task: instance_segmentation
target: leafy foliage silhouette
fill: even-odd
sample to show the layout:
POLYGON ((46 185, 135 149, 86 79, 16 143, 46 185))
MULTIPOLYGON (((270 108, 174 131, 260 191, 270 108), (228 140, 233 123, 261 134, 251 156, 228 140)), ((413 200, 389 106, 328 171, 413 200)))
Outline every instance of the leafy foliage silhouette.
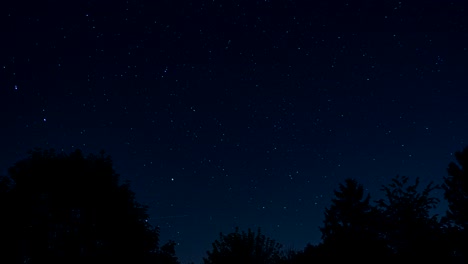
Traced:
POLYGON ((413 185, 408 184, 409 178, 405 176, 396 176, 391 183, 381 188, 385 194, 385 198, 377 201, 377 205, 383 217, 382 228, 383 235, 397 260, 401 260, 417 258, 421 261, 425 260, 430 261, 437 257, 447 257, 447 253, 441 249, 442 230, 436 215, 430 216, 430 210, 435 208, 440 200, 430 195, 433 191, 441 188, 430 182, 422 191, 418 191, 419 183, 418 177, 413 185))
POLYGON ((257 234, 250 229, 246 232, 244 231, 240 232, 238 227, 236 227, 235 232, 225 235, 221 233, 219 239, 212 243, 212 251, 207 252, 207 257, 203 259, 204 264, 232 264, 236 263, 255 264, 273 264, 280 263, 281 259, 281 245, 278 243, 262 234, 260 228, 258 229, 257 234))
POLYGON ((448 209, 444 220, 447 225, 448 240, 454 249, 454 254, 457 259, 466 262, 468 261, 468 178, 468 147, 464 147, 463 151, 455 152, 456 163, 452 161, 447 168, 448 176, 444 178, 444 183, 442 187, 444 190, 444 197, 448 203, 448 209))
MULTIPOLYGON (((320 228, 322 235, 323 243, 317 248, 322 254, 321 258, 325 258, 330 261, 337 261, 345 255, 349 260, 372 261, 376 261, 375 256, 384 257, 389 255, 389 251, 386 246, 385 242, 380 236, 379 228, 380 216, 376 208, 370 205, 370 195, 364 196, 364 190, 363 186, 353 179, 349 178, 345 180, 345 184, 339 184, 339 190, 334 192, 336 198, 332 199, 332 203, 330 207, 325 210, 325 215, 324 226, 320 228), (374 254, 367 254, 370 250, 374 254)), ((315 255, 320 256, 320 254, 315 255)))
POLYGON ((455 224, 462 229, 468 229, 468 147, 463 150, 463 151, 454 153, 457 161, 458 165, 454 162, 450 163, 447 170, 448 174, 448 177, 444 177, 444 181, 443 188, 445 192, 444 195, 449 204, 449 209, 446 216, 455 224))
MULTIPOLYGON (((85 157, 78 149, 68 155, 50 150, 37 149, 30 152, 28 157, 18 162, 8 170, 8 176, 0 177, 0 263, 47 263, 51 264, 66 263, 74 264, 103 262, 107 263, 178 264, 173 240, 159 247, 159 229, 150 225, 146 207, 137 202, 128 182, 119 184, 119 175, 113 170, 111 158, 102 153, 85 157)), ((362 263, 392 263, 404 261, 432 262, 436 259, 444 259, 444 263, 468 263, 468 147, 455 154, 456 161, 449 164, 442 187, 430 183, 419 191, 419 177, 411 185, 408 178, 397 176, 381 188, 385 197, 372 203, 370 194, 365 195, 363 186, 353 179, 348 178, 338 186, 330 205, 325 211, 322 233, 322 242, 317 245, 308 245, 302 250, 283 251, 280 244, 262 234, 260 228, 255 233, 250 229, 241 232, 237 227, 233 233, 221 234, 203 260, 204 264, 232 263, 259 264, 288 264, 329 263, 345 259, 362 263), (429 212, 438 205, 439 200, 431 194, 441 188, 449 206, 445 216, 440 220, 429 212)))
MULTIPOLYGON (((68 155, 62 153, 58 154, 53 150, 45 150, 35 149, 29 153, 29 157, 18 162, 8 170, 10 177, 4 177, 0 182, 1 209, 3 213, 1 231, 4 235, 0 237, 3 254, 8 263, 108 263, 116 262, 123 263, 150 263, 158 259, 160 252, 158 247, 159 230, 148 223, 147 208, 135 202, 135 194, 129 189, 129 183, 119 184, 119 175, 113 170, 111 158, 102 152, 99 156, 91 155, 84 157, 79 149, 68 155)), ((178 263, 175 261, 163 263, 178 263)))

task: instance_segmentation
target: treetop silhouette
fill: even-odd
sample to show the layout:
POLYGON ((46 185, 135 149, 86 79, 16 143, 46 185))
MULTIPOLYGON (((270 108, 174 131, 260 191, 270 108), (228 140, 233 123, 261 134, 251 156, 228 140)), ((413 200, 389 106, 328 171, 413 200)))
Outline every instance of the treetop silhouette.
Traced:
POLYGON ((445 192, 444 195, 449 204, 449 209, 447 212, 448 219, 462 229, 468 229, 468 146, 460 152, 455 152, 456 163, 452 161, 447 168, 448 176, 444 178, 443 188, 445 192))
POLYGON ((203 259, 205 264, 232 264, 236 263, 255 264, 273 264, 281 262, 281 245, 262 234, 260 229, 260 227, 256 233, 250 229, 246 232, 244 231, 240 232, 238 227, 236 227, 235 232, 225 235, 221 233, 219 239, 212 244, 212 251, 207 252, 207 257, 203 259))
POLYGON ((5 235, 0 238, 3 246, 10 249, 4 252, 15 263, 89 263, 97 261, 127 263, 146 263, 157 258, 159 252, 158 245, 159 231, 148 223, 147 208, 135 201, 135 194, 129 189, 129 183, 119 184, 119 176, 113 169, 111 159, 102 152, 99 156, 91 155, 84 157, 81 151, 77 150, 69 154, 57 153, 53 150, 43 150, 37 149, 29 152, 29 157, 18 162, 8 170, 9 176, 2 179, 0 186, 1 195, 4 199, 1 204, 4 215, 0 228, 5 235))
POLYGON ((381 238, 380 227, 381 220, 380 215, 376 208, 370 204, 370 194, 364 195, 364 187, 354 179, 348 178, 344 184, 339 184, 339 190, 334 191, 335 196, 330 207, 325 210, 324 226, 320 228, 323 242, 315 251, 322 254, 315 254, 324 260, 337 261, 345 254, 349 260, 357 260, 369 262, 376 261, 375 255, 379 255, 381 258, 389 254, 385 241, 381 238), (372 254, 368 254, 369 251, 375 252, 372 254))
MULTIPOLYGON (((34 149, 28 157, 15 163, 8 171, 8 176, 0 177, 0 262, 16 264, 23 263, 76 264, 93 263, 178 264, 173 240, 159 247, 159 230, 148 223, 149 217, 146 207, 137 202, 128 182, 120 183, 118 174, 114 171, 111 158, 103 153, 85 156, 79 149, 68 154, 48 150, 34 149)), ((363 263, 392 263, 411 260, 430 262, 436 259, 444 259, 444 263, 466 263, 468 259, 468 147, 455 154, 456 162, 449 163, 442 187, 431 183, 420 190, 419 177, 411 184, 408 177, 397 176, 381 188, 385 197, 372 203, 370 194, 365 194, 364 187, 354 179, 349 178, 339 184, 330 205, 325 211, 325 219, 321 228, 322 242, 317 245, 308 245, 301 251, 282 251, 282 245, 263 234, 259 228, 257 232, 251 230, 241 231, 237 227, 233 233, 219 235, 203 260, 204 264, 289 264, 326 263, 341 261, 344 257, 349 261, 359 261, 363 263), (440 220, 429 212, 438 205, 439 199, 433 196, 433 190, 443 188, 449 207, 445 217, 440 220)))

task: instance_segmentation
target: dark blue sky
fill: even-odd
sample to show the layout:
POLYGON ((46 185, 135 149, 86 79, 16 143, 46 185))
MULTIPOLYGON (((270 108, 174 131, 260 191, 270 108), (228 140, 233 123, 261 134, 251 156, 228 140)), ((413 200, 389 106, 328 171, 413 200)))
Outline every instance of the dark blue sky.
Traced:
POLYGON ((35 147, 62 149, 67 152, 79 147, 86 153, 96 153, 102 149, 112 156, 117 172, 130 181, 139 201, 149 206, 152 224, 160 226, 162 242, 173 238, 177 243, 177 254, 183 263, 192 260, 198 263, 220 232, 232 232, 235 226, 256 228, 260 226, 265 233, 285 246, 301 249, 309 242, 314 244, 320 241, 319 227, 334 190, 347 177, 357 178, 374 197, 378 197, 380 186, 398 174, 440 183, 453 153, 467 146, 468 28, 466 6, 463 1, 426 1, 422 4, 403 1, 250 1, 118 1, 49 1, 38 3, 30 1, 15 1, 1 9, 0 116, 2 122, 0 164, 3 172, 35 147))

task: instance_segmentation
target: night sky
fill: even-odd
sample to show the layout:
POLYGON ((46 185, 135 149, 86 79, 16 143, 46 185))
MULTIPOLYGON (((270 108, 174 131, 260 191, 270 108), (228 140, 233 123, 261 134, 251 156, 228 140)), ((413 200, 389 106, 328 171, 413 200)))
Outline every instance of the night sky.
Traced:
POLYGON ((176 254, 184 264, 189 261, 199 263, 220 232, 229 233, 237 226, 243 229, 261 227, 264 233, 289 248, 301 249, 309 242, 313 244, 320 242, 324 208, 330 204, 334 189, 348 177, 355 178, 377 199, 380 187, 398 174, 414 179, 419 176, 424 184, 430 181, 441 183, 453 153, 468 145, 468 11, 465 1, 293 1, 255 0, 235 1, 118 0, 114 1, 12 1, 1 7, 0 108, 1 131, 0 146, 0 173, 27 155, 28 150, 37 147, 68 152, 78 148, 86 154, 97 153, 102 149, 113 158, 115 170, 123 180, 129 180, 139 202, 148 206, 152 224, 161 228, 161 243, 171 239, 177 241, 176 254))

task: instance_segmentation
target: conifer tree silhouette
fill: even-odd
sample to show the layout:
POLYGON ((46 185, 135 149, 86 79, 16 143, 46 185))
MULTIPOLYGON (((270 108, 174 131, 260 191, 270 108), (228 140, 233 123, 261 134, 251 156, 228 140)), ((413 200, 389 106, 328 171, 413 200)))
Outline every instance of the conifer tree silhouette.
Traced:
POLYGON ((336 261, 344 256, 350 260, 357 260, 366 262, 373 262, 380 258, 386 258, 389 252, 384 241, 380 236, 379 227, 380 216, 376 208, 370 205, 370 195, 364 196, 364 190, 363 186, 353 179, 347 178, 344 184, 339 184, 339 190, 335 191, 335 196, 330 207, 326 209, 325 214, 324 226, 320 228, 322 234, 323 244, 319 246, 318 250, 321 256, 329 261, 336 261), (367 254, 370 252, 374 252, 374 254, 367 254), (379 258, 375 258, 378 254, 379 258))

